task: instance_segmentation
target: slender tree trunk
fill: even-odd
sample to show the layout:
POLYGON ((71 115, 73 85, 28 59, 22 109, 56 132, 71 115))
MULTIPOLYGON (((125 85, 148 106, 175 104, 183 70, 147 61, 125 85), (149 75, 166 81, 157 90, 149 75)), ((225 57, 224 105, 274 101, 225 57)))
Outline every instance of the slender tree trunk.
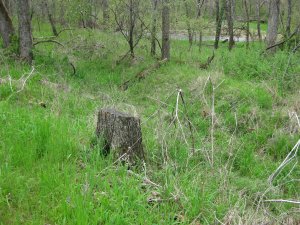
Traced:
POLYGON ((197 0, 197 13, 196 17, 197 19, 201 17, 201 9, 205 1, 206 0, 197 0))
POLYGON ((46 12, 47 10, 47 14, 52 30, 54 36, 58 36, 58 34, 55 23, 53 19, 53 17, 50 9, 49 8, 47 1, 47 0, 44 1, 46 12))
POLYGON ((261 28, 261 21, 260 8, 261 0, 257 0, 256 2, 256 6, 257 20, 257 34, 260 42, 262 41, 261 28))
POLYGON ((190 47, 188 48, 191 48, 193 44, 193 33, 190 22, 190 12, 189 7, 187 1, 187 0, 184 1, 184 2, 186 14, 186 22, 188 34, 189 43, 190 47))
POLYGON ((214 5, 213 0, 209 0, 208 3, 209 1, 209 11, 210 15, 213 15, 214 9, 214 5))
POLYGON ((201 4, 201 0, 197 0, 197 17, 198 19, 201 15, 201 7, 200 9, 201 4))
POLYGON ((292 10, 292 0, 288 0, 288 13, 287 17, 286 32, 286 36, 289 37, 291 33, 291 26, 292 10))
POLYGON ((203 39, 202 30, 200 30, 199 35, 199 41, 198 45, 199 47, 199 51, 201 51, 202 45, 203 40, 201 39, 203 39))
POLYGON ((11 15, 11 10, 10 12, 11 8, 11 4, 10 0, 4 0, 4 2, 3 2, 6 8, 9 15, 11 15))
POLYGON ((64 0, 61 0, 60 3, 60 16, 59 14, 60 19, 59 20, 61 25, 65 26, 66 25, 65 14, 65 7, 64 0))
POLYGON ((248 50, 249 46, 249 41, 250 33, 250 29, 249 22, 250 24, 249 11, 248 4, 248 0, 244 0, 244 5, 246 17, 247 22, 246 25, 246 46, 248 50))
POLYGON ((129 44, 131 57, 134 58, 134 36, 135 20, 134 4, 134 0, 130 0, 129 11, 130 22, 129 27, 129 38, 128 42, 129 44))
POLYGON ((32 50, 32 34, 31 27, 30 8, 30 4, 29 0, 18 0, 18 9, 19 29, 19 35, 20 55, 21 59, 25 60, 29 63, 31 64, 32 62, 33 57, 32 50))
POLYGON ((11 18, 10 17, 6 7, 5 6, 2 0, 0 0, 0 31, 3 41, 4 47, 8 47, 10 43, 11 36, 14 34, 14 30, 11 18))
POLYGON ((103 23, 105 31, 107 28, 108 30, 109 18, 109 4, 108 0, 102 0, 103 16, 103 23))
POLYGON ((41 14, 41 18, 43 22, 47 20, 48 16, 47 15, 47 10, 45 6, 44 1, 41 1, 37 4, 39 4, 39 7, 41 11, 40 14, 41 14))
MULTIPOLYGON (((269 6, 269 10, 268 27, 266 41, 267 47, 269 47, 275 44, 277 39, 279 22, 280 6, 280 0, 270 0, 269 6)), ((272 47, 269 51, 274 53, 276 50, 275 46, 273 49, 272 47)))
POLYGON ((94 29, 95 28, 94 19, 93 8, 94 10, 95 6, 93 3, 93 0, 89 0, 87 4, 87 6, 85 10, 86 10, 85 13, 85 19, 86 23, 85 21, 87 27, 91 29, 94 29))
POLYGON ((222 22, 220 18, 220 0, 215 0, 216 14, 216 28, 215 37, 214 48, 217 49, 218 49, 219 42, 221 30, 222 22))
POLYGON ((170 15, 169 0, 163 0, 162 19, 162 59, 170 59, 170 15))
POLYGON ((233 22, 235 20, 236 16, 236 0, 231 0, 232 8, 231 6, 232 12, 232 16, 233 22))
POLYGON ((221 34, 222 24, 224 14, 225 0, 221 0, 221 7, 220 4, 220 0, 215 0, 216 12, 216 30, 215 37, 214 48, 217 49, 218 49, 220 37, 221 34))
POLYGON ((153 11, 152 16, 151 33, 151 55, 154 56, 156 55, 156 41, 157 25, 157 8, 158 0, 152 0, 153 11))
POLYGON ((233 50, 232 49, 234 45, 234 36, 233 25, 232 8, 232 0, 226 0, 226 14, 228 27, 229 39, 229 47, 228 45, 229 50, 233 50))

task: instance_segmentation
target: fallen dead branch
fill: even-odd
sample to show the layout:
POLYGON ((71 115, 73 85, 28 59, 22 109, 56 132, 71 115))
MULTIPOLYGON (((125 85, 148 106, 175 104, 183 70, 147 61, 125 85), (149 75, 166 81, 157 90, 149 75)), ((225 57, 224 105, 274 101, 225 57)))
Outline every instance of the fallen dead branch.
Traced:
POLYGON ((299 117, 295 111, 290 112, 289 110, 289 118, 292 119, 290 118, 295 117, 296 120, 299 127, 300 130, 300 121, 299 117))
POLYGON ((62 33, 65 31, 70 31, 75 29, 70 28, 66 28, 64 29, 63 29, 57 33, 57 36, 53 36, 43 37, 33 37, 33 40, 43 39, 47 39, 56 38, 62 33))
POLYGON ((68 92, 70 91, 70 87, 66 85, 57 83, 54 83, 46 79, 43 79, 40 81, 42 85, 49 87, 49 88, 54 90, 68 92))
POLYGON ((209 57, 208 58, 206 62, 207 63, 200 63, 200 68, 203 69, 208 69, 209 66, 212 62, 215 56, 214 52, 213 51, 213 55, 209 57))
POLYGON ((188 115, 187 108, 185 101, 183 97, 183 93, 181 90, 180 94, 181 100, 183 104, 185 112, 185 114, 187 118, 189 128, 192 142, 192 154, 196 153, 195 152, 195 140, 193 131, 192 126, 191 120, 190 119, 188 115))
POLYGON ((17 80, 12 79, 10 75, 7 76, 7 78, 0 78, 0 85, 3 84, 8 84, 10 86, 11 94, 7 99, 11 99, 9 98, 13 96, 13 94, 21 93, 19 92, 23 91, 26 85, 27 81, 31 78, 34 73, 35 69, 33 66, 31 70, 29 73, 26 73, 24 74, 17 80), (19 90, 14 90, 14 86, 18 89, 19 90))
POLYGON ((76 68, 72 62, 69 62, 70 66, 71 65, 73 72, 72 74, 73 76, 76 75, 76 68))
POLYGON ((148 68, 144 69, 137 74, 132 78, 124 82, 124 83, 119 86, 120 88, 121 89, 125 91, 126 90, 133 84, 145 78, 151 73, 158 69, 159 68, 168 61, 165 59, 160 61, 159 61, 149 66, 148 68))
POLYGON ((31 71, 27 76, 26 78, 24 73, 22 76, 18 81, 19 82, 23 83, 22 84, 21 89, 20 89, 15 93, 18 93, 22 91, 23 91, 24 88, 28 79, 32 76, 34 71, 35 71, 35 69, 33 66, 31 71))
POLYGON ((57 37, 62 33, 65 31, 70 31, 75 29, 69 28, 64 28, 66 29, 62 29, 62 30, 58 32, 56 37, 57 37))
MULTIPOLYGON (((284 160, 280 165, 271 175, 268 180, 268 181, 271 185, 273 181, 280 173, 293 159, 297 157, 297 154, 299 149, 300 143, 300 138, 293 148, 289 153, 284 160)), ((294 165, 292 169, 288 174, 290 174, 294 167, 294 165)), ((297 161, 296 162, 297 164, 297 161)))
POLYGON ((148 185, 154 186, 154 187, 158 188, 162 188, 162 186, 158 184, 157 184, 149 179, 147 176, 144 176, 144 177, 136 173, 131 170, 126 171, 129 173, 127 174, 133 175, 142 180, 143 182, 143 184, 148 185))
POLYGON ((16 80, 12 79, 10 75, 6 78, 0 78, 0 85, 3 84, 7 84, 7 82, 10 86, 11 91, 14 92, 13 85, 13 83, 16 83, 16 86, 20 89, 15 92, 18 93, 22 91, 25 87, 26 84, 28 80, 33 74, 35 70, 35 69, 33 66, 31 70, 27 75, 25 74, 23 74, 20 79, 16 80))
POLYGON ((295 200, 291 200, 279 199, 271 199, 267 200, 264 200, 264 202, 274 202, 285 203, 300 204, 300 201, 295 200))
MULTIPOLYGON (((257 206, 255 215, 257 214, 259 210, 262 206, 262 202, 274 202, 285 203, 300 204, 300 201, 296 200, 276 199, 271 199, 263 200, 268 192, 270 192, 274 187, 272 184, 275 178, 281 173, 284 168, 288 165, 295 159, 296 159, 296 161, 290 170, 287 174, 282 180, 286 179, 291 174, 298 162, 297 157, 298 152, 300 145, 300 139, 299 139, 295 146, 291 150, 283 161, 273 173, 269 176, 268 181, 270 186, 269 186, 259 198, 259 200, 257 206)), ((281 187, 287 184, 288 183, 295 182, 299 182, 300 180, 298 179, 292 179, 275 185, 276 188, 281 187)), ((298 116, 296 113, 289 116, 291 118, 294 114, 298 122, 298 116)), ((300 127, 300 123, 298 123, 299 127, 300 127)))
MULTIPOLYGON (((298 163, 297 156, 300 145, 300 139, 299 139, 295 146, 292 149, 281 164, 279 166, 270 176, 268 180, 271 185, 273 181, 287 165, 296 157, 296 161, 294 165, 290 171, 289 171, 288 175, 291 173, 297 163, 298 163)), ((294 112, 291 116, 295 115, 298 124, 300 128, 300 123, 299 118, 296 112, 294 112)))
POLYGON ((295 30, 290 36, 283 40, 279 42, 274 44, 275 45, 270 46, 265 49, 265 52, 275 47, 282 45, 286 42, 288 41, 299 32, 300 26, 298 25, 295 30))
POLYGON ((46 43, 54 43, 59 45, 63 47, 64 47, 64 45, 57 41, 53 40, 41 40, 43 41, 39 41, 33 44, 33 46, 35 46, 39 44, 46 43))
POLYGON ((182 90, 180 89, 178 89, 176 102, 175 111, 175 115, 173 119, 170 124, 174 124, 173 123, 175 124, 176 120, 178 124, 180 128, 180 129, 182 132, 183 138, 186 144, 188 145, 187 138, 186 140, 184 129, 183 131, 183 127, 181 123, 178 115, 179 101, 182 90))
POLYGON ((183 93, 182 89, 178 89, 177 91, 177 95, 176 102, 173 113, 175 113, 175 114, 168 128, 173 124, 176 126, 176 122, 177 123, 181 131, 183 139, 186 144, 189 148, 191 152, 191 154, 194 154, 195 152, 195 142, 193 126, 190 119, 188 115, 187 108, 185 101, 183 97, 183 93), (183 126, 179 118, 179 112, 183 112, 185 115, 186 119, 188 123, 188 127, 190 132, 190 137, 192 142, 190 146, 187 140, 185 132, 183 128, 183 126), (179 108, 179 103, 180 99, 182 102, 184 107, 184 111, 181 111, 179 108))

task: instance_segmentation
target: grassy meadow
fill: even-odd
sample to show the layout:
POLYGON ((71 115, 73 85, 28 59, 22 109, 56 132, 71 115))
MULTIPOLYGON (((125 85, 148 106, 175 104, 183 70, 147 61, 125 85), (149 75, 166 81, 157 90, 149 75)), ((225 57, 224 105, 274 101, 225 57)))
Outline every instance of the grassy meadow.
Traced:
MULTIPOLYGON (((127 51, 126 43, 119 34, 86 29, 64 31, 57 39, 63 46, 53 43, 42 43, 35 46, 34 69, 16 60, 9 50, 0 50, 0 157, 0 224, 189 224, 295 224, 300 221, 299 205, 264 201, 268 199, 300 199, 299 165, 295 163, 299 156, 289 165, 269 184, 268 179, 300 138, 298 124, 293 112, 300 112, 300 58, 299 53, 290 55, 289 51, 278 51, 273 57, 262 54, 264 43, 252 42, 248 51, 244 43, 238 43, 230 53, 223 42, 215 53, 215 58, 207 69, 200 69, 199 64, 204 63, 213 52, 212 42, 204 42, 200 49, 196 42, 189 52, 189 41, 171 41, 171 60, 132 85, 125 91, 120 89, 120 85, 156 62, 150 55, 150 44, 148 39, 142 40, 136 50, 136 58, 118 61, 127 51), (103 107, 113 107, 140 117, 141 121, 146 159, 141 165, 131 168, 116 161, 112 156, 104 157, 95 135, 97 111, 103 107), (183 91, 184 102, 178 102, 178 120, 172 123, 179 88, 183 91), (188 120, 193 124, 190 131, 188 120), (77 69, 75 75, 71 64, 77 69)), ((34 25, 34 38, 51 36, 50 28, 43 26, 40 30, 34 25)))

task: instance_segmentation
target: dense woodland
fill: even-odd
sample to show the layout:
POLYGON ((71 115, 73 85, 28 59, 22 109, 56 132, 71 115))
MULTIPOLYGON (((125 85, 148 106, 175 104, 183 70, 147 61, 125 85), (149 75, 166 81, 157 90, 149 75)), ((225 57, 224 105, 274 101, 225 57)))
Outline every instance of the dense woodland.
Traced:
POLYGON ((64 0, 0 0, 0 224, 194 224, 300 224, 300 167, 298 163, 300 140, 300 0, 64 0))

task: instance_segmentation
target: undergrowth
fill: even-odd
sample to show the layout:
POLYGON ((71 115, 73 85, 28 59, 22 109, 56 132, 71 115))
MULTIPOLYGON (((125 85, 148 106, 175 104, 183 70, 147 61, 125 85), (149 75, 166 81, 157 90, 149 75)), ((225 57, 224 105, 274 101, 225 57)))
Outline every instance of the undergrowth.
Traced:
POLYGON ((152 72, 144 79, 130 86, 127 91, 120 90, 119 85, 157 61, 149 56, 149 43, 144 39, 136 51, 136 58, 117 62, 127 50, 126 42, 118 35, 86 30, 72 30, 62 34, 59 38, 64 47, 48 43, 37 45, 34 51, 34 73, 26 83, 23 90, 18 79, 32 71, 30 67, 15 60, 11 55, 3 54, 0 63, 0 195, 0 224, 193 224, 234 223, 253 224, 290 220, 299 221, 299 213, 293 212, 291 204, 267 203, 260 200, 275 198, 299 199, 299 182, 287 182, 299 177, 300 169, 297 164, 291 174, 287 167, 276 179, 270 188, 267 179, 288 153, 300 137, 295 118, 290 116, 289 112, 299 112, 299 55, 292 56, 290 65, 287 70, 289 52, 280 51, 272 57, 262 54, 263 45, 253 42, 249 50, 242 44, 238 44, 230 53, 224 43, 215 53, 216 58, 207 70, 201 70, 198 64, 206 61, 213 51, 205 41, 201 49, 196 45, 189 51, 188 41, 172 41, 171 61, 152 72), (101 154, 101 145, 95 145, 95 133, 96 114, 99 108, 109 106, 141 116, 146 161, 143 166, 131 169, 128 173, 128 166, 117 163, 111 156, 105 157, 101 154), (177 93, 178 88, 182 88, 185 104, 179 102, 179 119, 183 126, 182 131, 177 123, 169 124, 173 119, 177 93), (158 185, 145 184, 145 176, 158 185), (193 141, 187 120, 192 122, 193 141), (212 115, 214 115, 214 129, 212 134, 212 115), (76 68, 75 75, 70 63, 76 68), (9 75, 13 83, 8 82, 9 75), (195 147, 193 155, 192 141, 195 147))

